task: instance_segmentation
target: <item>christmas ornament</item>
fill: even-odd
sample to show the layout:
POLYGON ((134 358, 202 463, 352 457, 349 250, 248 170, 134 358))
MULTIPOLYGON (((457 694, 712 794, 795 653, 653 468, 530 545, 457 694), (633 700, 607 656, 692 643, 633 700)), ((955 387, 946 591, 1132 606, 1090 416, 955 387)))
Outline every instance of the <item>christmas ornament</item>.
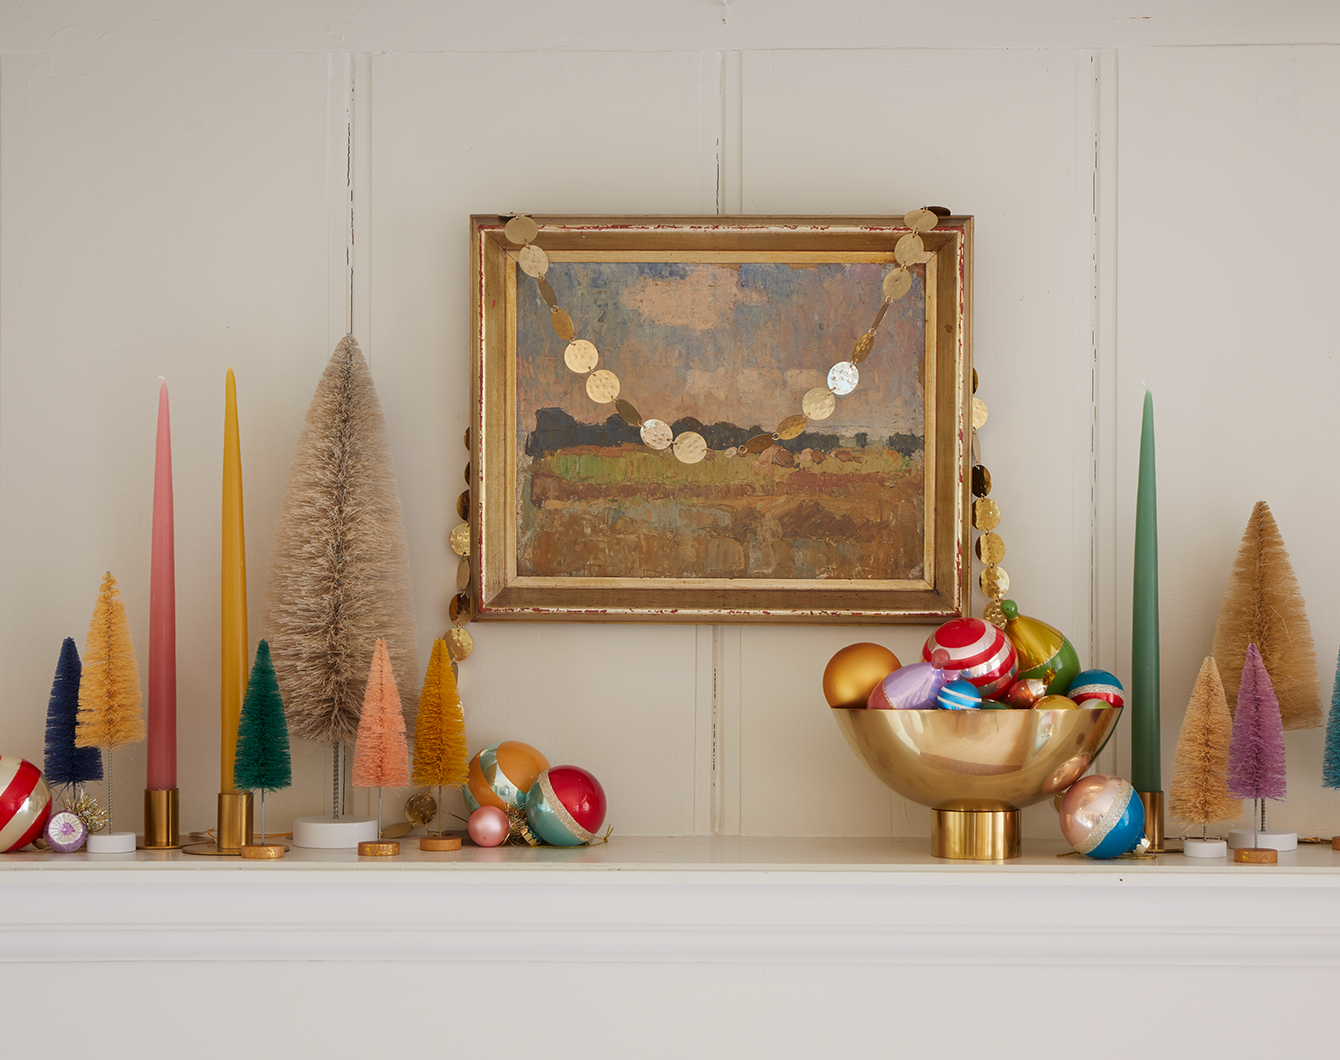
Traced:
POLYGON ((1075 677, 1066 693, 1069 698, 1082 705, 1091 700, 1101 701, 1101 705, 1119 707, 1124 705, 1123 687, 1120 681, 1108 671, 1100 669, 1089 669, 1081 672, 1075 677))
POLYGON ((1055 628, 1039 620, 1020 615, 1014 600, 1004 600, 1001 606, 1006 620, 1005 631, 1017 650, 1020 678, 1038 677, 1046 681, 1048 694, 1064 695, 1080 669, 1077 653, 1069 641, 1055 628))
POLYGON ((976 686, 969 681, 960 679, 948 682, 941 690, 937 698, 938 705, 941 709, 954 710, 967 710, 980 709, 983 705, 982 697, 976 686))
POLYGON ((469 778, 462 790, 467 806, 472 812, 485 805, 507 810, 524 806, 528 792, 533 786, 537 777, 549 767, 549 762, 537 749, 519 741, 504 741, 487 746, 469 761, 469 778))
POLYGON ((468 831, 471 838, 477 845, 484 847, 495 847, 501 845, 508 837, 510 826, 508 813, 500 807, 493 805, 479 807, 472 812, 468 822, 468 831))
POLYGON ((1149 846, 1143 834, 1144 822, 1144 809, 1131 784, 1119 777, 1096 774, 1077 780, 1063 796, 1060 806, 1060 825, 1063 837, 1080 853, 1096 859, 1110 859, 1149 846))
POLYGON ((830 707, 837 709, 865 707, 872 691, 888 674, 900 668, 901 664, 894 652, 878 644, 863 642, 842 648, 832 656, 824 670, 822 682, 824 696, 830 707))
POLYGON ((1041 698, 1034 703, 1032 709, 1039 710, 1077 709, 1078 705, 1070 697, 1059 695, 1048 695, 1041 698))
POLYGON ((1037 701, 1047 695, 1047 683, 1039 678, 1023 678, 1018 680, 1008 688, 1002 698, 1008 706, 1018 709, 1027 709, 1033 707, 1037 701))
POLYGON ((557 846, 573 846, 593 842, 604 820, 606 812, 606 795, 598 780, 589 772, 576 766, 564 765, 551 768, 541 773, 526 799, 526 818, 535 836, 543 842, 557 846))
POLYGON ((83 821, 74 811, 62 810, 51 815, 45 827, 44 834, 49 847, 54 851, 60 853, 68 853, 76 851, 83 846, 87 838, 88 831, 83 821))
POLYGON ((958 670, 960 678, 969 681, 978 688, 983 698, 991 698, 1014 683, 1017 668, 1016 649, 1003 631, 979 618, 965 617, 944 622, 927 640, 923 648, 923 658, 929 662, 937 649, 943 649, 948 653, 950 665, 958 670))
POLYGON ((7 853, 24 847, 41 835, 51 812, 52 796, 49 784, 36 765, 18 756, 0 755, 0 853, 7 853))
POLYGON ((957 671, 944 669, 948 663, 948 652, 937 648, 931 661, 904 666, 888 675, 872 692, 867 705, 872 709, 926 709, 936 707, 939 694, 945 685, 957 677, 957 671))

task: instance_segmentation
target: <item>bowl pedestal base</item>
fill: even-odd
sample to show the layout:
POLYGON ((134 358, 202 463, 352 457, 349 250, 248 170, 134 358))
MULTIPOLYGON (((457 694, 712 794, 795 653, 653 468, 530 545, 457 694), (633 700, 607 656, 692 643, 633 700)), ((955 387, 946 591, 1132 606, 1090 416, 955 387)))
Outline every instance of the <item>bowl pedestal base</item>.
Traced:
POLYGON ((1018 809, 998 810, 950 810, 938 809, 933 811, 931 842, 931 855, 942 858, 969 860, 1006 860, 1020 857, 1020 813, 1018 809))

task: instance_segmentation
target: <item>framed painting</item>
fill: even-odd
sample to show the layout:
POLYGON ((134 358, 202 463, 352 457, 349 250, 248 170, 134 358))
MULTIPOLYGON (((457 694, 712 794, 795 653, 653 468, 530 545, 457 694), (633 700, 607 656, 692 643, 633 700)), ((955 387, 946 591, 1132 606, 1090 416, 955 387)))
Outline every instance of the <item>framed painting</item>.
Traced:
POLYGON ((469 486, 471 605, 479 619, 643 620, 696 622, 940 622, 968 611, 971 564, 967 547, 971 384, 972 219, 916 211, 905 218, 707 217, 472 217, 471 222, 473 356, 469 486))

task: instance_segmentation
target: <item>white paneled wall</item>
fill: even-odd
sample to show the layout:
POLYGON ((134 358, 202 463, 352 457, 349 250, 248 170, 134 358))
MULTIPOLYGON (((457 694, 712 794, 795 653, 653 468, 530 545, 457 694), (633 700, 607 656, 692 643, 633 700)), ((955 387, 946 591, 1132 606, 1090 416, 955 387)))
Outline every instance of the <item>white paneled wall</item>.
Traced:
MULTIPOLYGON (((1339 219, 1334 192, 1340 14, 1321 4, 1186 4, 1156 16, 1127 4, 735 3, 432 4, 240 4, 208 11, 146 1, 6 6, 0 16, 0 751, 40 759, 46 699, 62 636, 83 638, 102 571, 117 573, 144 663, 154 416, 159 374, 168 378, 174 415, 183 824, 209 825, 217 786, 218 498, 224 369, 238 372, 254 639, 271 528, 304 412, 333 343, 350 321, 371 360, 397 464, 416 580, 422 654, 444 626, 457 563, 445 545, 462 479, 468 388, 467 218, 472 212, 890 214, 933 202, 976 216, 975 356, 991 418, 981 434, 1020 610, 1066 629, 1087 661, 1126 673, 1135 446, 1144 384, 1156 394, 1162 541, 1165 783, 1182 708, 1209 641, 1228 569, 1253 501, 1271 501, 1309 603, 1323 687, 1329 692, 1340 626, 1329 605, 1336 583, 1328 421, 1339 372, 1329 313, 1339 219)), ((927 813, 884 793, 854 762, 823 707, 818 678, 831 652, 856 639, 879 639, 909 659, 928 631, 893 627, 695 627, 500 623, 475 625, 476 652, 461 668, 471 745, 515 737, 590 768, 607 784, 616 832, 924 835, 927 813)), ((1271 818, 1310 834, 1340 832, 1340 795, 1320 789, 1320 732, 1290 735, 1290 798, 1271 818)), ((302 748, 293 790, 268 799, 271 822, 329 804, 323 750, 302 748)), ((118 825, 137 823, 143 750, 118 755, 118 825)), ((1047 811, 1027 816, 1030 835, 1054 835, 1047 811)), ((1106 766, 1125 770, 1124 729, 1106 766)))

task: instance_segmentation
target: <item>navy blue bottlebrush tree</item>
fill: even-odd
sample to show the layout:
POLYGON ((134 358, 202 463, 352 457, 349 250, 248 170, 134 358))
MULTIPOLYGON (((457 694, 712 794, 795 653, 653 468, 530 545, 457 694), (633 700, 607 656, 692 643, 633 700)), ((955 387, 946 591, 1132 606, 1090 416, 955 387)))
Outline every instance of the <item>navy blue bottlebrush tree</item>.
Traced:
POLYGON ((48 707, 45 732, 44 771, 49 783, 65 790, 62 795, 71 806, 76 799, 79 786, 87 782, 104 779, 101 751, 97 746, 79 747, 74 744, 82 666, 74 638, 66 637, 63 643, 54 675, 48 707))

